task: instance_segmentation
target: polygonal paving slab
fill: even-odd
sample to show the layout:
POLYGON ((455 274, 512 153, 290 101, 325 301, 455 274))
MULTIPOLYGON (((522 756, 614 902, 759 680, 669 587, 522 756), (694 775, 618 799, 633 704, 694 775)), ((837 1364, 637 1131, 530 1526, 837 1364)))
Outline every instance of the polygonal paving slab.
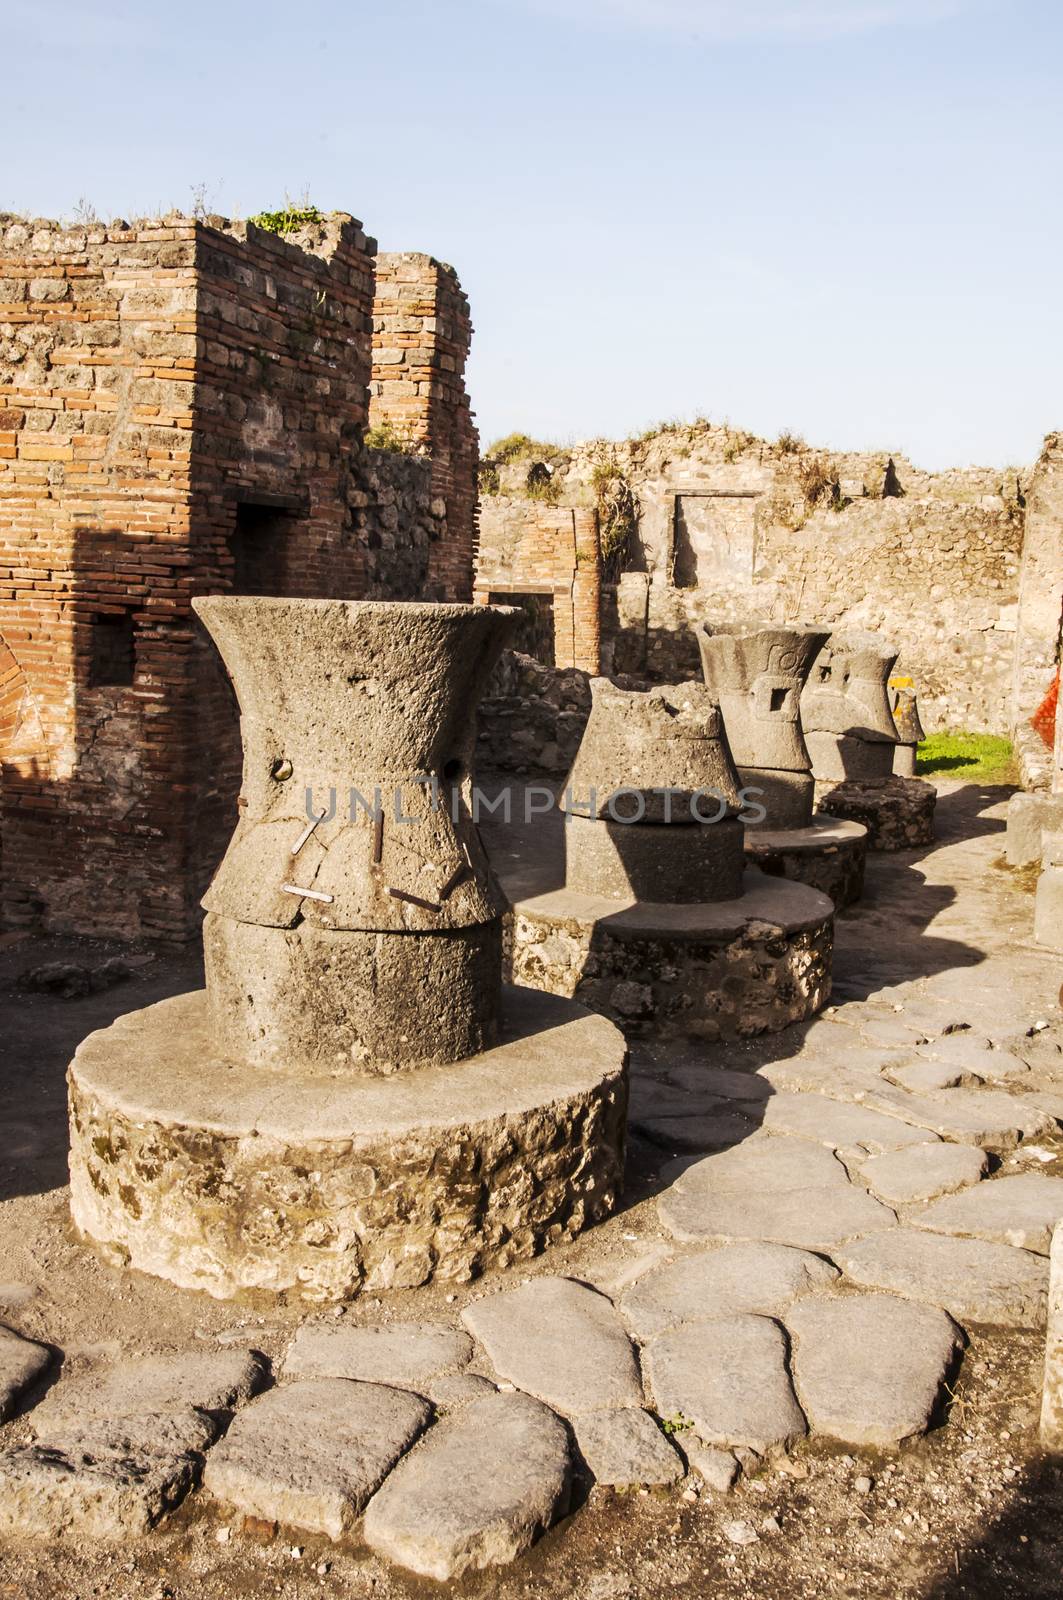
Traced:
POLYGON ((744 1446, 763 1454, 776 1447, 788 1447, 806 1433, 805 1419, 795 1398, 787 1369, 787 1340, 783 1330, 774 1320, 749 1314, 685 1324, 659 1336, 644 1348, 644 1361, 659 1414, 665 1419, 689 1422, 704 1443, 723 1446, 744 1446))
POLYGON ((429 1423, 432 1408, 409 1391, 343 1379, 321 1378, 286 1384, 259 1397, 236 1416, 225 1437, 208 1458, 203 1484, 210 1493, 249 1516, 338 1539, 347 1532, 391 1468, 429 1423))
POLYGON ((962 1342, 962 1333, 943 1310, 883 1294, 819 1297, 791 1307, 785 1321, 793 1340, 792 1367, 795 1389, 812 1431, 854 1446, 888 1447, 926 1430, 939 1400, 943 1385, 962 1342))
POLYGON ((644 1397, 634 1348, 611 1302, 598 1292, 567 1278, 545 1277, 528 1282, 515 1290, 489 1295, 466 1306, 461 1318, 484 1346, 498 1375, 568 1416, 615 1407, 641 1406, 644 1397))
POLYGON ((827 1288, 838 1276, 838 1269, 815 1254, 774 1244, 740 1243, 689 1256, 646 1273, 621 1297, 620 1311, 640 1339, 649 1338, 681 1323, 743 1313, 778 1315, 798 1297, 827 1288))
POLYGON ((988 1157, 980 1147, 939 1142, 922 1143, 871 1158, 860 1165, 859 1177, 883 1200, 892 1206, 931 1200, 978 1183, 988 1170, 988 1157))
POLYGON ((664 1485, 675 1482, 685 1474, 684 1464, 656 1421, 646 1411, 630 1408, 585 1414, 574 1421, 574 1430, 580 1451, 596 1482, 604 1486, 664 1485))
POLYGON ((938 1233, 983 1239, 1048 1255, 1053 1227, 1063 1216, 1063 1179, 1031 1173, 997 1178, 963 1194, 954 1194, 938 1200, 910 1219, 919 1227, 938 1233))
POLYGON ((52 1353, 47 1347, 25 1338, 5 1326, 0 1325, 0 1422, 6 1421, 14 1410, 21 1396, 43 1373, 52 1362, 52 1353))
POLYGON ((442 1325, 424 1322, 400 1322, 381 1326, 345 1327, 313 1323, 301 1326, 289 1347, 283 1369, 285 1377, 312 1378, 327 1377, 390 1385, 420 1391, 440 1374, 457 1372, 469 1363, 474 1347, 468 1334, 442 1325))
POLYGON ((675 1185, 689 1191, 724 1193, 775 1192, 827 1186, 845 1187, 848 1183, 847 1170, 830 1152, 811 1143, 785 1137, 756 1134, 734 1148, 711 1155, 685 1168, 675 1185))
POLYGON ((871 1155, 926 1141, 925 1132, 871 1110, 862 1105, 833 1100, 817 1094, 782 1092, 764 1104, 762 1126, 766 1132, 781 1133, 813 1140, 832 1150, 859 1151, 871 1155))
POLYGON ((446 1582, 470 1570, 509 1563, 568 1508, 571 1474, 571 1449, 565 1425, 549 1409, 525 1394, 499 1394, 476 1401, 435 1425, 421 1443, 400 1463, 368 1505, 364 1523, 365 1542, 378 1554, 418 1574, 446 1582))
POLYGON ((840 1243, 877 1230, 896 1228, 896 1215, 863 1190, 851 1185, 742 1194, 681 1188, 678 1184, 658 1198, 658 1210, 662 1223, 678 1240, 696 1242, 765 1241, 831 1254, 840 1243))
POLYGON ((866 1287, 882 1289, 944 1308, 957 1322, 1028 1328, 1045 1326, 1049 1267, 1046 1259, 1012 1247, 978 1240, 946 1237, 905 1228, 844 1244, 831 1253, 850 1280, 866 1287))
POLYGON ((883 1083, 882 1087, 867 1094, 862 1103, 887 1115, 895 1116, 912 1125, 924 1128, 954 1142, 975 1144, 994 1151, 1005 1151, 1015 1148, 1022 1139, 1042 1136, 1056 1126, 1054 1120, 1022 1098, 997 1090, 956 1088, 943 1090, 935 1095, 918 1095, 883 1083))
POLYGON ((192 1352, 127 1359, 106 1368, 94 1368, 60 1380, 33 1412, 32 1420, 38 1431, 78 1427, 91 1418, 115 1419, 183 1411, 189 1405, 209 1412, 229 1410, 251 1397, 267 1380, 268 1370, 262 1356, 249 1350, 192 1352))

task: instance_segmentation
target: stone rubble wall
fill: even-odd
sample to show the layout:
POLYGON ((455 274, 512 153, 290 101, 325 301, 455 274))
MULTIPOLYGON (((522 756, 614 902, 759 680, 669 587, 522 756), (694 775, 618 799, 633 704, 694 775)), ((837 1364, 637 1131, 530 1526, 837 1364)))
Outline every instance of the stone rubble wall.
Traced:
MULTIPOLYGON (((1026 494, 1025 534, 1019 592, 1017 633, 1014 661, 1012 719, 1017 730, 1035 713, 1049 691, 1055 670, 1059 667, 1063 634, 1063 434, 1053 433, 1046 438, 1042 454, 1028 482, 1026 494)), ((1051 767, 1050 753, 1039 736, 1033 740, 1033 750, 1040 746, 1047 758, 1046 766, 1051 767)))

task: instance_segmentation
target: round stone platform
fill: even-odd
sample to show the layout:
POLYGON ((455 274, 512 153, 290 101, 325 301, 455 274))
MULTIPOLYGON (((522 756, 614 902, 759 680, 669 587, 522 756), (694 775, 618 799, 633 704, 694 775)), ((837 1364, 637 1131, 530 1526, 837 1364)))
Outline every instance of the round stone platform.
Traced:
POLYGON ((829 1000, 834 907, 826 895, 805 885, 746 868, 743 897, 727 902, 680 905, 622 901, 560 889, 514 903, 510 946, 513 981, 577 999, 619 1022, 631 1033, 684 1034, 711 1039, 737 1038, 778 1030, 818 1013, 829 1000))
POLYGON ((503 1043, 473 1058, 390 1077, 310 1078, 258 1070, 218 1055, 203 992, 181 996, 129 1014, 84 1040, 70 1068, 72 1214, 77 1228, 112 1260, 221 1299, 260 1289, 323 1302, 440 1279, 464 1281, 485 1268, 524 1259, 610 1213, 622 1180, 628 1061, 623 1036, 608 1022, 564 998, 508 987, 502 1002, 503 1043))
POLYGON ((858 823, 823 815, 814 818, 808 827, 780 830, 754 829, 745 831, 745 856, 750 863, 769 875, 803 883, 828 895, 837 910, 854 903, 862 896, 868 837, 867 828, 858 823))
POLYGON ((891 852, 922 847, 934 841, 934 817, 937 795, 934 786, 920 779, 894 776, 881 783, 862 783, 856 780, 838 783, 826 780, 816 782, 816 805, 820 812, 864 825, 868 834, 867 848, 874 851, 891 852))

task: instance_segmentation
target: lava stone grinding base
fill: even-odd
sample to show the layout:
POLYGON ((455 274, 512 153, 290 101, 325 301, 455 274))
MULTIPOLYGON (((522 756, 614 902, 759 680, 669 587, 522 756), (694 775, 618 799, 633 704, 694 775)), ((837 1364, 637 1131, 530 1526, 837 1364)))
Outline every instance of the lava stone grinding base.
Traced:
POLYGON ((802 883, 826 893, 838 910, 859 901, 863 891, 868 835, 865 826, 829 816, 817 816, 807 827, 782 830, 757 829, 745 833, 745 852, 747 860, 766 874, 802 883))
POLYGON ((563 889, 516 901, 508 945, 514 981, 576 999, 624 1025, 629 1034, 687 1035, 709 1039, 730 1039, 777 1031, 820 1012, 830 997, 834 907, 825 894, 801 884, 746 868, 744 896, 733 901, 693 905, 627 903, 563 889))
POLYGON ((311 1078, 258 1070, 218 1056, 203 992, 188 994, 122 1017, 83 1041, 70 1068, 71 1206, 77 1230, 116 1262, 222 1299, 259 1289, 322 1302, 437 1280, 463 1281, 486 1268, 523 1260, 611 1213, 622 1182, 627 1092, 627 1048, 616 1027, 569 1001, 520 988, 503 990, 501 1045, 462 1062, 384 1077, 311 1078))
POLYGON ((926 846, 934 841, 934 814, 937 796, 935 788, 924 780, 894 776, 879 784, 865 784, 858 781, 838 783, 816 781, 817 809, 822 813, 862 824, 868 832, 868 850, 893 852, 926 846))

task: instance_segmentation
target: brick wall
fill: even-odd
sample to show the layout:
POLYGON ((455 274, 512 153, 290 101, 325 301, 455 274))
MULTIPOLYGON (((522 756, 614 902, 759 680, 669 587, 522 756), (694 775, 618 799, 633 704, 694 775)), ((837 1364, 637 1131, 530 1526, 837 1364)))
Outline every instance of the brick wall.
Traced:
POLYGON ((385 428, 402 442, 431 456, 433 488, 445 516, 445 531, 432 548, 429 566, 431 597, 464 601, 470 599, 475 528, 478 439, 464 385, 464 374, 472 332, 468 302, 453 269, 422 253, 381 253, 376 259, 376 291, 373 312, 373 362, 369 420, 374 428, 385 428))
POLYGON ((575 667, 595 675, 600 669, 600 630, 602 571, 597 512, 585 507, 558 507, 535 501, 510 500, 495 496, 484 499, 481 509, 474 598, 485 604, 492 594, 547 594, 553 597, 554 629, 554 664, 559 668, 575 667))

